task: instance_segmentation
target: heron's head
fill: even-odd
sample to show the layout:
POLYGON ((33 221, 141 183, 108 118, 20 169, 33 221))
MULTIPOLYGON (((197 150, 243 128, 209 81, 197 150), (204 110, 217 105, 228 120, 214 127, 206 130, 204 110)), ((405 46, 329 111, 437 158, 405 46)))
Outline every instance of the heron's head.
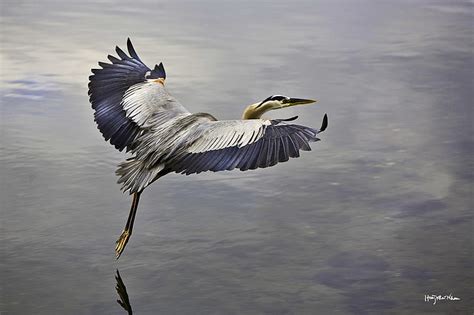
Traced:
POLYGON ((293 98, 281 95, 273 95, 260 102, 250 105, 246 108, 243 114, 243 119, 257 119, 261 117, 265 112, 272 110, 284 108, 292 106, 299 105, 308 104, 316 102, 316 100, 296 98, 293 98))

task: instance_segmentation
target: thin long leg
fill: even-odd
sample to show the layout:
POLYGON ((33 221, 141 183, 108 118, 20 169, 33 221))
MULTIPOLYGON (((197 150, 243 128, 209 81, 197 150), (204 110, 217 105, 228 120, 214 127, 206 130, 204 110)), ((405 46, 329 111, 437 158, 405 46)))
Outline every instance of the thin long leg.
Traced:
POLYGON ((137 209, 141 192, 135 192, 137 193, 133 193, 133 198, 129 215, 124 230, 121 235, 116 242, 115 253, 116 251, 116 259, 118 259, 122 253, 132 233, 134 223, 137 209))

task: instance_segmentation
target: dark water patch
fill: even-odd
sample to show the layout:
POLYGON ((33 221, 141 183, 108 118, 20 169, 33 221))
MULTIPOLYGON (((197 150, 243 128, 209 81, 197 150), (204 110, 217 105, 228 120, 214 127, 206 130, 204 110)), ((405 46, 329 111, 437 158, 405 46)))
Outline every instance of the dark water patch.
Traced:
POLYGON ((250 245, 242 245, 236 244, 232 246, 223 247, 219 247, 213 248, 210 252, 221 255, 224 255, 234 259, 250 259, 254 258, 260 252, 262 248, 260 246, 250 245))
POLYGON ((443 210, 447 209, 447 205, 444 201, 437 199, 433 199, 424 201, 413 203, 400 207, 399 212, 392 217, 398 218, 402 218, 414 216, 422 216, 443 210))
POLYGON ((313 224, 332 224, 336 225, 350 223, 351 221, 351 216, 342 212, 319 211, 318 209, 307 207, 309 208, 303 208, 298 211, 308 214, 310 217, 307 222, 313 224))
POLYGON ((26 85, 30 85, 37 84, 38 82, 33 80, 25 79, 19 79, 15 80, 7 81, 8 83, 15 84, 26 85))
POLYGON ((348 309, 351 313, 363 315, 364 314, 381 314, 385 313, 396 306, 397 304, 392 297, 381 298, 376 296, 367 296, 363 291, 359 291, 359 293, 353 293, 348 295, 346 299, 346 303, 348 304, 348 309))
POLYGON ((341 290, 341 293, 344 297, 344 306, 351 312, 358 314, 366 314, 363 312, 372 312, 385 310, 394 307, 396 304, 393 299, 389 294, 390 287, 388 277, 384 272, 359 269, 337 268, 321 272, 315 276, 314 280, 320 283, 335 289, 341 290))
POLYGON ((382 291, 386 290, 383 287, 379 286, 381 282, 385 282, 387 278, 386 274, 382 272, 365 269, 335 268, 337 269, 331 269, 318 273, 314 278, 315 281, 330 287, 349 291, 353 289, 353 286, 369 286, 365 290, 382 291))
POLYGON ((403 266, 402 265, 400 275, 401 273, 401 277, 406 278, 409 280, 416 281, 422 281, 426 283, 426 281, 430 279, 434 276, 432 271, 422 267, 414 266, 406 265, 408 266, 403 266))
POLYGON ((474 216, 472 215, 464 215, 466 216, 462 216, 448 219, 447 221, 446 219, 446 225, 456 225, 464 223, 472 223, 474 216))
POLYGON ((38 89, 34 90, 32 89, 17 88, 9 90, 6 94, 6 97, 19 97, 24 96, 28 98, 41 98, 47 95, 49 91, 50 90, 42 90, 38 89))
MULTIPOLYGON (((464 224, 471 224, 472 226, 474 216, 470 215, 460 215, 462 216, 448 218, 441 221, 437 221, 426 226, 427 229, 435 230, 440 231, 448 227, 454 226, 458 226, 464 224)), ((467 212, 469 211, 465 211, 463 212, 467 212)))
POLYGON ((361 252, 342 252, 331 257, 328 261, 328 265, 334 268, 345 268, 363 270, 371 270, 382 271, 387 270, 389 265, 386 261, 379 257, 374 255, 361 252))
POLYGON ((391 288, 390 284, 390 279, 388 271, 390 265, 383 258, 366 252, 356 252, 346 251, 337 254, 328 259, 327 264, 331 268, 318 273, 314 278, 315 281, 332 288, 341 290, 344 297, 345 308, 352 313, 361 314, 372 313, 392 308, 396 306, 396 302, 388 294, 391 288))

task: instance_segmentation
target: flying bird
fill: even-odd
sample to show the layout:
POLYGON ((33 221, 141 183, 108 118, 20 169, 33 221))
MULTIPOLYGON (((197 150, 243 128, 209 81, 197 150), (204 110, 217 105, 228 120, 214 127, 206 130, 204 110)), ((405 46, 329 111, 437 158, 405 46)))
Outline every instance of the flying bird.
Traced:
POLYGON ((132 156, 118 165, 116 172, 123 191, 129 192, 132 197, 131 209, 124 229, 116 244, 115 251, 117 260, 122 253, 131 235, 141 193, 152 183, 167 174, 172 172, 189 175, 209 171, 213 172, 237 169, 243 171, 269 167, 299 156, 299 150, 311 151, 309 143, 320 140, 317 135, 326 129, 328 122, 326 114, 319 129, 288 123, 298 116, 287 119, 265 119, 260 117, 266 112, 302 104, 314 103, 314 100, 288 97, 281 95, 273 95, 245 108, 242 119, 230 120, 219 120, 209 113, 191 113, 172 96, 165 87, 166 74, 162 62, 151 69, 142 62, 128 38, 127 43, 128 55, 117 46, 116 51, 118 57, 108 56, 109 63, 99 62, 100 69, 92 69, 88 93, 94 112, 95 121, 104 138, 121 151, 131 152, 132 156))

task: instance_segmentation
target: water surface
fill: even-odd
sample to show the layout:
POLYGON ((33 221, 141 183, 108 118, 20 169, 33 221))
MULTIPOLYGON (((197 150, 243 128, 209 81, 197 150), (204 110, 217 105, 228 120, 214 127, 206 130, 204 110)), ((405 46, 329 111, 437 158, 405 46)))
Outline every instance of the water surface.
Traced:
POLYGON ((472 230, 473 77, 472 2, 452 1, 310 1, 234 2, 212 1, 185 2, 45 1, 10 1, 1 2, 1 188, 1 314, 117 314, 123 311, 116 302, 115 274, 118 267, 136 314, 422 314, 468 313, 473 311, 472 230), (242 173, 238 171, 192 176, 168 175, 147 189, 142 197, 133 236, 118 263, 114 258, 114 244, 127 219, 130 197, 120 192, 114 173, 117 164, 126 157, 104 141, 96 128, 87 95, 89 70, 130 36, 141 58, 150 66, 163 60, 168 76, 167 87, 190 111, 211 113, 219 119, 239 118, 245 106, 274 94, 320 99, 319 103, 270 113, 269 118, 287 118, 299 114, 298 123, 318 127, 325 112, 329 115, 329 127, 313 151, 273 168, 242 173), (462 300, 425 303, 424 294, 451 294, 462 300))

